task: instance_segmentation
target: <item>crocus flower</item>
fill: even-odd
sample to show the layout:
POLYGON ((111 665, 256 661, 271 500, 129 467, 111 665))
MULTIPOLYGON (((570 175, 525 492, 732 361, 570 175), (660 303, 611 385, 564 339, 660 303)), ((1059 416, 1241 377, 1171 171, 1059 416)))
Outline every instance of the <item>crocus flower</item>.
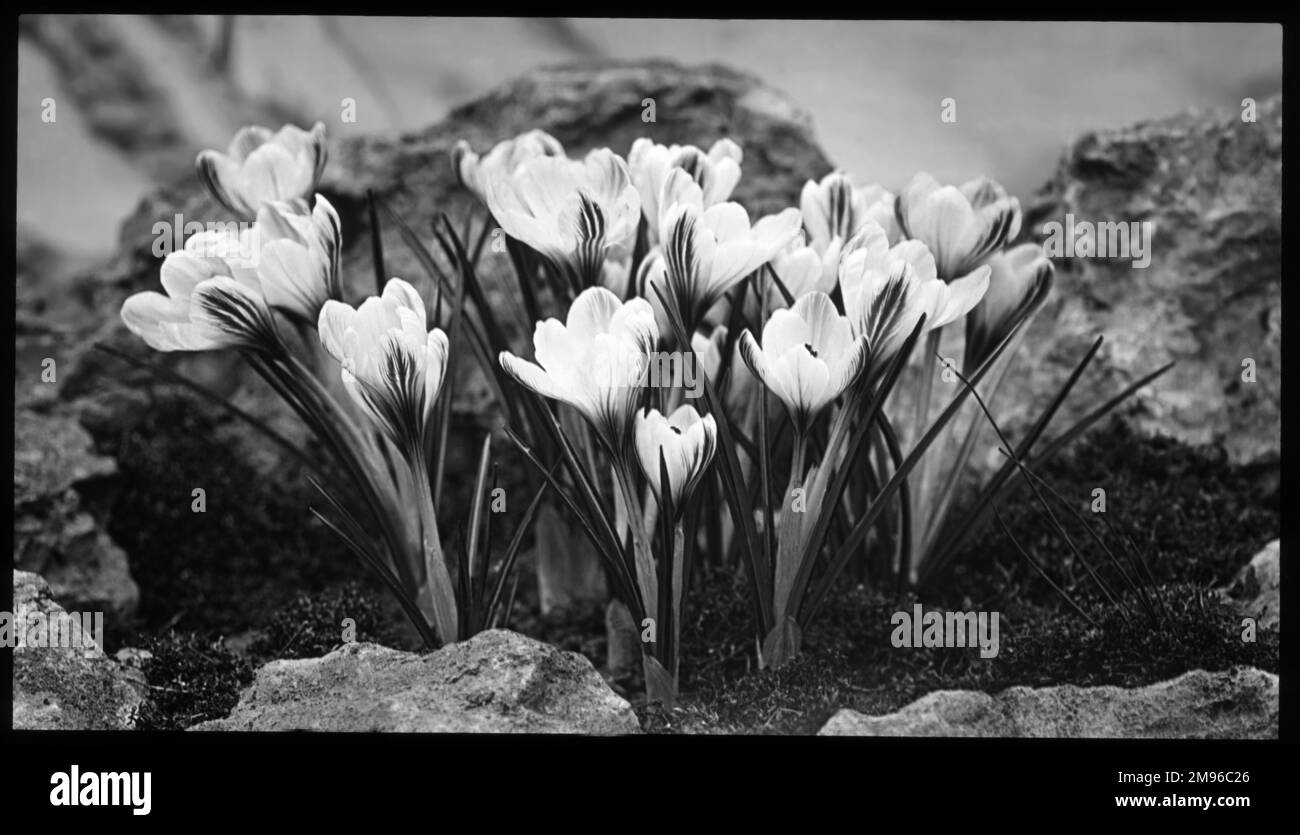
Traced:
POLYGON ((855 336, 848 318, 839 314, 828 295, 818 292, 813 292, 797 300, 791 308, 775 311, 763 327, 761 347, 748 329, 742 333, 739 342, 741 354, 745 362, 766 387, 784 403, 799 435, 806 433, 814 417, 848 387, 862 370, 866 362, 867 344, 864 338, 855 336))
POLYGON ((232 212, 246 220, 252 220, 264 202, 285 202, 304 201, 315 192, 326 162, 325 127, 318 121, 309 132, 289 124, 274 133, 264 127, 252 126, 241 129, 232 140, 227 154, 207 149, 198 155, 197 168, 201 180, 214 198, 232 212))
POLYGON ((927 173, 917 173, 898 198, 898 216, 904 235, 924 242, 934 254, 939 279, 950 281, 967 274, 992 253, 1002 248, 1018 234, 1021 223, 1020 201, 1007 195, 1000 185, 987 178, 974 179, 961 186, 942 185, 927 173))
POLYGON ((727 338, 728 330, 725 325, 717 325, 708 335, 698 332, 694 333, 691 339, 692 349, 700 368, 712 382, 717 382, 722 358, 722 350, 727 338))
POLYGON ((1015 324, 1038 309, 1045 301, 1052 286, 1054 271, 1052 264, 1039 244, 1027 243, 990 257, 986 263, 990 268, 988 291, 967 317, 965 352, 963 363, 965 373, 973 371, 1004 338, 1015 324))
POLYGON ((946 283, 938 278, 934 257, 925 244, 917 240, 907 240, 890 247, 884 229, 870 221, 849 243, 840 263, 839 276, 845 307, 856 335, 866 337, 870 346, 874 365, 877 370, 902 346, 922 315, 926 316, 925 330, 940 328, 964 315, 980 301, 988 287, 990 267, 983 265, 970 274, 946 283))
POLYGON ((707 153, 694 145, 662 145, 643 137, 634 141, 628 156, 628 162, 634 184, 640 194, 642 212, 647 222, 648 240, 651 245, 658 242, 660 214, 660 199, 669 174, 674 169, 683 169, 701 189, 703 206, 707 207, 728 200, 741 175, 742 149, 733 141, 724 137, 715 142, 707 153))
POLYGON ((717 425, 713 415, 701 417, 692 405, 681 405, 667 417, 654 408, 638 412, 635 419, 635 441, 638 460, 652 490, 658 499, 661 495, 661 454, 667 469, 672 506, 679 515, 706 470, 716 449, 717 425))
POLYGON ((259 212, 256 229, 260 245, 257 270, 268 303, 313 323, 327 300, 341 298, 341 290, 338 270, 341 245, 341 229, 338 216, 331 204, 322 196, 316 195, 314 208, 310 216, 294 213, 284 203, 266 203, 259 212))
POLYGON ((677 305, 688 331, 693 331, 706 312, 729 290, 746 276, 771 260, 798 236, 801 220, 799 210, 791 208, 773 216, 764 217, 751 226, 748 214, 738 203, 728 202, 705 207, 701 188, 682 169, 672 169, 662 194, 667 207, 661 214, 662 266, 664 283, 677 305))
POLYGON ((565 153, 562 144, 548 133, 539 129, 533 129, 497 143, 491 150, 481 157, 472 151, 468 143, 463 140, 458 141, 452 155, 452 166, 460 184, 477 196, 487 206, 489 185, 494 179, 512 177, 521 164, 536 157, 564 157, 565 153))
POLYGON ((652 309, 647 301, 638 297, 624 303, 603 286, 585 289, 571 305, 565 323, 553 318, 537 323, 534 334, 535 362, 530 362, 504 350, 499 357, 502 367, 522 385, 543 396, 569 404, 582 413, 616 454, 622 454, 647 371, 650 353, 659 337, 652 309))
MULTIPOLYGON (((831 242, 831 247, 824 252, 804 243, 800 236, 772 259, 770 267, 794 300, 813 291, 831 293, 836 285, 838 264, 842 242, 837 239, 831 242)), ((769 308, 787 306, 785 296, 773 281, 769 289, 769 308)))
POLYGON ((901 239, 901 233, 895 218, 895 195, 878 185, 855 186, 845 172, 837 170, 828 174, 818 182, 807 180, 801 192, 800 205, 809 245, 819 253, 824 254, 848 241, 869 221, 876 221, 885 230, 892 244, 901 239))
POLYGON ((538 156, 522 161, 512 175, 493 178, 488 185, 488 207, 506 233, 537 251, 579 292, 600 282, 607 260, 623 261, 631 254, 639 221, 640 203, 625 162, 608 149, 596 149, 579 162, 554 156, 538 156))
POLYGON ((166 294, 149 291, 134 294, 125 300, 120 315, 127 327, 157 351, 201 351, 231 347, 262 351, 271 350, 278 344, 273 319, 256 278, 231 269, 221 259, 200 257, 183 250, 168 255, 161 267, 161 282, 166 294))
POLYGON ((425 304, 413 286, 397 277, 387 282, 381 296, 368 298, 356 309, 340 301, 328 300, 321 309, 318 326, 322 347, 342 365, 342 381, 350 396, 407 455, 423 454, 425 432, 446 371, 448 340, 442 329, 427 327, 425 304))

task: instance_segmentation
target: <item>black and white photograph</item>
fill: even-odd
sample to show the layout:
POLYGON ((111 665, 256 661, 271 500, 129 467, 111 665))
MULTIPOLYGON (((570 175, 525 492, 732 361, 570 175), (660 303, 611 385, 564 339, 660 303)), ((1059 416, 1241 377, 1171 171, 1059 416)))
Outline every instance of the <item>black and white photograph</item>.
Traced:
MULTIPOLYGON (((33 751, 56 739, 97 739, 99 758, 36 774, 32 806, 124 806, 148 816, 166 766, 111 772, 113 745, 256 746, 258 740, 365 739, 374 751, 414 741, 618 737, 619 750, 687 746, 698 736, 742 738, 755 757, 788 743, 869 753, 870 738, 1054 742, 1286 741, 1279 732, 1282 485, 1282 26, 1278 23, 487 17, 33 13, 17 17, 13 603, 0 616, 0 651, 12 660, 12 736, 33 751)), ((1226 818, 1252 801, 1250 761, 1232 753, 1197 766, 1118 759, 1097 778, 1096 806, 1189 806, 1226 818)), ((592 773, 594 793, 628 790, 592 773)))

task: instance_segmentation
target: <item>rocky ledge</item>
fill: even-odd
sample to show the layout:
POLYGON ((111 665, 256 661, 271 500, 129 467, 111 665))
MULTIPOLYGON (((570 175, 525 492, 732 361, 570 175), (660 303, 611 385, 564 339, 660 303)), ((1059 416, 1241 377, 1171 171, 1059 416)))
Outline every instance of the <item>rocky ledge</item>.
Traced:
POLYGON ((229 718, 199 724, 194 730, 373 732, 540 733, 611 735, 639 733, 638 721, 630 705, 611 690, 587 659, 505 630, 493 630, 423 656, 367 643, 351 643, 321 658, 275 661, 261 668, 229 718))

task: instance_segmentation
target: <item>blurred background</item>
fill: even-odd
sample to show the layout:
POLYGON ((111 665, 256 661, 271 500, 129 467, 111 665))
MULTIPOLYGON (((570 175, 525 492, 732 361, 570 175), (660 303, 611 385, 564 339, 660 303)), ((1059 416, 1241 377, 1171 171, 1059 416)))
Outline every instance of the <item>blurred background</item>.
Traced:
POLYGON ((17 211, 20 247, 40 247, 51 274, 68 274, 112 253, 118 224, 147 191, 184 173, 202 147, 222 148, 242 124, 325 121, 332 136, 417 129, 443 118, 449 110, 536 66, 593 58, 667 58, 686 64, 717 61, 755 74, 804 106, 829 157, 858 177, 896 187, 918 169, 949 180, 987 173, 1024 197, 1045 181, 1067 141, 1087 130, 1120 126, 1194 107, 1237 108, 1246 95, 1259 99, 1282 89, 1282 29, 1268 24, 747 21, 676 20, 185 16, 28 16, 20 18, 17 211), (347 96, 357 101, 356 123, 340 123, 340 100, 347 96), (957 124, 939 121, 940 100, 956 100, 957 124), (52 98, 57 118, 51 123, 40 118, 52 98))

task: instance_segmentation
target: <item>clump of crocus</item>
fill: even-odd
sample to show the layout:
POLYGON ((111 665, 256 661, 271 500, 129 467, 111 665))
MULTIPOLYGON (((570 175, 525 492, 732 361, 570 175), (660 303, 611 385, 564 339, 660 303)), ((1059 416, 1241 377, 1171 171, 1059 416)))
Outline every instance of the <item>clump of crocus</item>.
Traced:
MULTIPOLYGON (((860 559, 870 580, 907 584, 955 546, 939 532, 978 425, 955 456, 930 454, 971 396, 992 423, 989 404, 1032 315, 1045 304, 1053 268, 1036 244, 1012 247, 1021 226, 1020 202, 985 177, 955 187, 919 173, 898 192, 856 182, 842 170, 805 183, 795 206, 758 219, 734 199, 744 157, 739 143, 724 136, 707 147, 636 139, 626 159, 605 147, 571 160, 553 135, 534 129, 499 143, 481 156, 461 141, 451 155, 456 177, 491 213, 474 246, 446 218, 433 230, 441 258, 404 233, 434 288, 432 295, 377 269, 380 293, 353 306, 342 299, 340 220, 316 189, 325 160, 323 126, 311 130, 246 128, 225 153, 203 152, 200 175, 218 202, 253 225, 201 233, 161 264, 162 290, 129 297, 121 312, 126 325, 158 351, 237 350, 298 412, 363 502, 363 520, 344 505, 338 485, 320 488, 340 521, 331 525, 392 589, 430 645, 459 640, 510 611, 503 583, 538 504, 548 489, 600 556, 612 595, 641 628, 643 668, 650 698, 671 705, 677 697, 680 628, 693 566, 739 553, 753 600, 758 663, 777 667, 799 654, 802 637, 848 564, 860 559), (488 583, 490 438, 482 446, 462 557, 445 552, 437 521, 458 338, 488 378, 518 450, 534 467, 541 483, 494 583, 488 583), (966 339, 958 386, 935 417, 928 408, 942 330, 965 319, 966 339), (500 226, 518 293, 487 293, 476 270, 488 233, 500 226), (923 342, 912 394, 917 416, 910 434, 895 431, 894 396, 923 342), (295 354, 313 327, 327 363, 313 367, 295 354), (932 469, 940 457, 953 463, 940 490, 932 469)), ((966 532, 1008 480, 1006 468, 989 481, 958 529, 966 532)), ((1077 373, 1010 458, 1021 468, 1077 373)), ((1153 376, 1149 376, 1060 436, 1067 439, 1153 376)))

